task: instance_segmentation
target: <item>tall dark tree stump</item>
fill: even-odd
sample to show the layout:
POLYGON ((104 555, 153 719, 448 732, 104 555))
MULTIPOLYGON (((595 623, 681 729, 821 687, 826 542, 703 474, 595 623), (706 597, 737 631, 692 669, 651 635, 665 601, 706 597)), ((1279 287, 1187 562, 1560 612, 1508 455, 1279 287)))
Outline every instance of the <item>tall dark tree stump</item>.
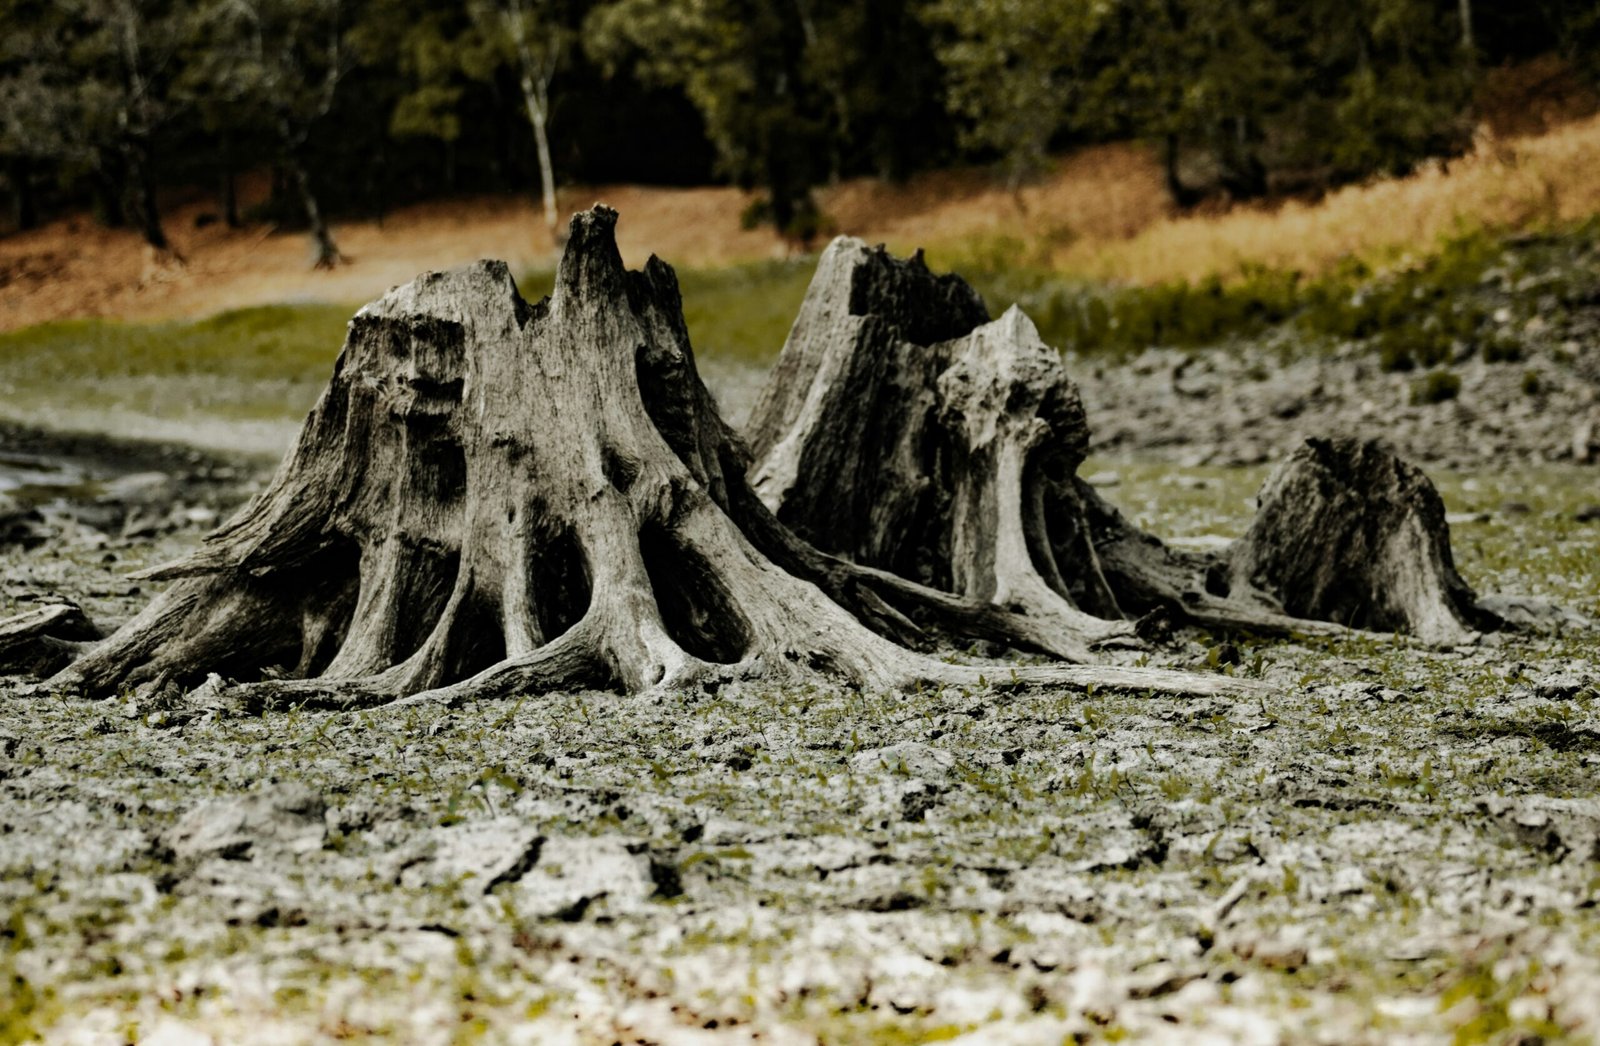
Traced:
POLYGON ((1072 479, 1087 450, 1088 427, 1075 385, 1058 379, 1059 361, 1018 309, 991 324, 979 295, 957 277, 932 275, 918 255, 906 263, 842 238, 825 252, 786 346, 746 430, 757 462, 753 475, 756 488, 781 521, 824 549, 971 599, 994 603, 1028 618, 1049 636, 1049 652, 1073 661, 1091 661, 1095 647, 1132 636, 1099 572, 1084 533, 1051 532, 1042 524, 1046 498, 1073 497, 1072 479), (1067 571, 1057 565, 1058 546, 1067 571))
POLYGON ((1043 344, 1031 322, 1015 308, 991 323, 980 297, 955 276, 934 276, 918 255, 904 262, 848 237, 829 247, 749 426, 755 488, 780 521, 823 549, 856 563, 911 577, 928 586, 1001 606, 1035 624, 1035 645, 1068 660, 1088 661, 1103 647, 1129 641, 1133 618, 1159 611, 1208 626, 1270 633, 1339 631, 1346 627, 1409 630, 1428 642, 1464 639, 1466 623, 1490 623, 1450 564, 1447 527, 1435 492, 1418 470, 1374 449, 1311 474, 1303 451, 1264 490, 1261 513, 1249 536, 1229 553, 1205 555, 1176 550, 1131 524, 1076 473, 1087 452, 1089 431, 1081 400, 1057 353, 1043 344), (1330 467, 1344 479, 1336 497, 1325 493, 1330 467), (1346 586, 1334 579, 1360 567, 1346 586))
POLYGON ((49 682, 50 688, 102 694, 123 686, 190 684, 213 672, 240 682, 236 692, 251 703, 357 707, 408 697, 454 701, 559 688, 608 687, 634 691, 744 680, 834 679, 873 689, 1006 677, 1020 684, 1116 687, 1170 693, 1255 693, 1260 687, 1228 678, 1119 667, 954 665, 919 652, 939 638, 985 638, 1033 649, 1049 647, 1048 632, 1025 614, 821 553, 775 520, 746 482, 747 450, 718 416, 694 366, 673 271, 653 257, 641 273, 625 271, 614 241, 615 212, 599 207, 574 218, 552 298, 529 306, 500 262, 422 276, 357 313, 329 385, 269 488, 186 559, 146 575, 175 583, 135 619, 49 682))

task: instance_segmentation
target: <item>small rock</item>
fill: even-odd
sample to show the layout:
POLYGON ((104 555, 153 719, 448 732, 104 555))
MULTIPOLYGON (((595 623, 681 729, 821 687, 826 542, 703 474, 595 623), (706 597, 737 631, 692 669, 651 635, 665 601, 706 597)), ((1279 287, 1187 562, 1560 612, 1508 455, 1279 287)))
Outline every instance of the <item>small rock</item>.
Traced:
POLYGON ((1234 953, 1243 959, 1251 961, 1270 969, 1292 971, 1303 967, 1309 959, 1307 945, 1290 935, 1276 937, 1244 938, 1233 946, 1234 953))
POLYGON ((949 752, 921 742, 908 741, 859 752, 850 760, 853 771, 869 773, 885 770, 914 777, 937 780, 947 777, 955 765, 955 757, 949 752))
POLYGON ((266 854, 299 854, 321 849, 325 842, 324 801, 317 792, 299 783, 281 783, 267 786, 253 795, 211 800, 191 809, 161 838, 166 847, 179 859, 251 859, 266 854))
POLYGON ((1586 798, 1570 799, 1535 796, 1517 797, 1490 796, 1479 799, 1476 804, 1477 810, 1487 816, 1521 844, 1545 853, 1558 860, 1573 858, 1579 861, 1600 861, 1600 800, 1586 798))
POLYGON ((1600 521, 1600 505, 1588 505, 1579 510, 1574 517, 1577 522, 1584 523, 1588 523, 1600 521))
POLYGON ((116 477, 101 484, 100 502, 114 502, 131 505, 152 506, 170 501, 174 493, 174 484, 171 476, 161 472, 139 472, 116 477))
POLYGON ((902 820, 914 823, 924 821, 927 813, 939 803, 939 790, 921 780, 912 782, 901 795, 900 802, 902 820))
POLYGON ((600 901, 611 913, 639 906, 659 891, 664 897, 683 892, 676 868, 664 864, 654 865, 639 845, 617 837, 574 838, 554 837, 547 839, 535 865, 508 888, 515 911, 525 917, 534 916, 574 922, 584 917, 600 901))
POLYGON ((192 506, 182 510, 179 515, 182 522, 189 525, 203 527, 213 526, 217 521, 220 515, 213 509, 202 506, 192 506))
POLYGON ((1514 626, 1537 629, 1557 629, 1565 627, 1582 627, 1588 624, 1588 619, 1578 612, 1548 600, 1537 597, 1504 593, 1497 593, 1479 598, 1479 608, 1496 616, 1514 626))
POLYGON ((486 894, 501 884, 516 881, 526 874, 540 859, 545 840, 535 826, 512 816, 466 823, 431 829, 423 839, 403 848, 397 856, 394 879, 408 888, 460 885, 476 893, 486 894))
POLYGON ((1120 485, 1120 477, 1118 472, 1107 470, 1097 472, 1085 477, 1088 483, 1098 488, 1111 488, 1120 485))
POLYGON ((1534 692, 1538 697, 1549 700, 1565 700, 1570 699, 1591 688, 1593 684, 1591 680, 1572 672, 1557 672, 1542 678, 1534 684, 1534 692))
POLYGON ((36 548, 47 541, 50 535, 50 529, 37 509, 22 504, 0 492, 0 547, 13 544, 29 549, 36 548))
POLYGON ((0 674, 11 672, 44 676, 59 670, 75 656, 79 643, 100 637, 101 633, 76 604, 64 601, 49 604, 0 621, 0 674))

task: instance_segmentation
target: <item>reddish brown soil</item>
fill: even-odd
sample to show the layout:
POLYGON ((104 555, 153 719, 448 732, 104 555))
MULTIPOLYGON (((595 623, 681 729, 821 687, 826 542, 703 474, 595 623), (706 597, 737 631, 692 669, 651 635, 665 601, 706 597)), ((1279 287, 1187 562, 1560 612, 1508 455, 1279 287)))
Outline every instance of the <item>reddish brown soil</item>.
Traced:
MULTIPOLYGON (((141 319, 192 317, 250 305, 298 301, 361 302, 428 269, 448 268, 482 257, 501 258, 519 272, 552 264, 556 247, 528 198, 501 196, 431 202, 397 210, 383 220, 336 222, 334 234, 350 262, 332 271, 314 271, 307 237, 261 225, 233 231, 202 216, 215 216, 215 201, 197 198, 168 208, 165 224, 177 257, 158 257, 132 231, 104 229, 86 215, 71 216, 26 233, 0 237, 0 331, 68 317, 101 316, 141 319)), ((864 179, 839 184, 819 194, 830 232, 846 232, 905 248, 995 235, 1099 240, 1129 237, 1168 213, 1157 170, 1144 149, 1110 145, 1066 156, 1046 175, 1014 192, 979 170, 934 172, 900 185, 864 179)), ((739 189, 720 187, 680 189, 623 185, 566 189, 560 202, 568 211, 601 200, 620 210, 619 242, 630 265, 640 265, 652 252, 679 266, 708 267, 781 256, 803 249, 766 229, 744 229, 739 218, 752 197, 739 189)))

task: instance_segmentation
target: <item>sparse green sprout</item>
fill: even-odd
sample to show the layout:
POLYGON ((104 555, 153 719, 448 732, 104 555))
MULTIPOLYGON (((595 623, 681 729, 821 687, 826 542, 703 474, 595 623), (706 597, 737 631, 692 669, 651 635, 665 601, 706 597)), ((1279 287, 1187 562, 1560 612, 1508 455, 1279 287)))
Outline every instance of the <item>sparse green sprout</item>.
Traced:
POLYGON ((1519 340, 1508 332, 1500 331, 1488 338, 1483 345, 1484 360, 1489 363, 1518 362, 1524 358, 1523 346, 1519 340))
POLYGON ((1446 370, 1438 370, 1430 372, 1411 384, 1411 405, 1432 405, 1455 399, 1459 396, 1462 382, 1459 374, 1446 370))

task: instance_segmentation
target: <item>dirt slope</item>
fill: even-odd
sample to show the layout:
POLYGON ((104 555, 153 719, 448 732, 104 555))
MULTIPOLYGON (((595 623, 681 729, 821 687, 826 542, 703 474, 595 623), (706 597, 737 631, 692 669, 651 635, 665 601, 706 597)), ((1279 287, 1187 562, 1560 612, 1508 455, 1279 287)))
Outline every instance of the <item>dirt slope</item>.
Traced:
MULTIPOLYGON (((553 263, 555 246, 527 198, 486 197, 423 203, 389 214, 381 224, 370 220, 336 223, 334 234, 352 263, 331 273, 313 271, 306 237, 261 226, 232 231, 214 221, 199 227, 196 221, 215 214, 215 202, 204 198, 177 205, 167 215, 167 229, 183 264, 157 259, 130 230, 105 230, 83 214, 56 221, 36 231, 0 238, 0 330, 69 317, 112 316, 135 319, 192 317, 250 305, 298 301, 361 302, 424 271, 458 265, 483 257, 501 258, 517 272, 553 263)), ((1129 236, 1166 214, 1158 171, 1145 151, 1128 145, 1090 149, 1063 159, 1050 175, 1014 194, 979 171, 937 171, 900 187, 862 178, 824 191, 822 203, 836 230, 901 244, 962 239, 995 231, 1014 232, 1044 214, 1049 227, 1101 239, 1129 236)), ((788 255, 798 249, 767 229, 743 229, 739 218, 752 197, 735 187, 675 188, 604 186, 564 189, 562 207, 573 210, 603 200, 622 212, 619 242, 629 265, 639 266, 652 251, 680 266, 707 267, 788 255)))
MULTIPOLYGON (((942 266, 1038 264, 1081 278, 1147 283, 1235 272, 1247 264, 1319 272, 1353 254, 1380 261, 1405 257, 1465 228, 1525 229, 1600 214, 1600 117, 1585 117, 1519 137, 1497 137, 1486 124, 1475 151, 1457 160, 1426 165, 1410 176, 1348 186, 1317 201, 1290 201, 1172 213, 1155 157, 1139 145, 1098 145, 1057 158, 1052 169, 1013 192, 979 169, 930 172, 901 185, 856 178, 818 194, 831 233, 848 233, 903 250, 928 245, 942 266)), ((36 231, 0 238, 0 331, 68 317, 111 316, 139 319, 194 317, 249 305, 305 301, 361 303, 421 272, 496 256, 519 272, 552 264, 555 248, 529 198, 501 196, 430 202, 392 212, 385 219, 337 222, 336 237, 352 263, 331 273, 313 271, 306 237, 261 226, 236 231, 198 221, 215 213, 214 201, 204 197, 169 208, 166 226, 184 264, 160 261, 128 230, 105 230, 83 215, 58 220, 36 231)), ((732 187, 679 188, 602 186, 563 189, 561 207, 572 211, 602 200, 623 213, 618 240, 631 267, 653 252, 681 267, 704 268, 788 255, 803 249, 768 230, 740 227, 752 195, 732 187)))

